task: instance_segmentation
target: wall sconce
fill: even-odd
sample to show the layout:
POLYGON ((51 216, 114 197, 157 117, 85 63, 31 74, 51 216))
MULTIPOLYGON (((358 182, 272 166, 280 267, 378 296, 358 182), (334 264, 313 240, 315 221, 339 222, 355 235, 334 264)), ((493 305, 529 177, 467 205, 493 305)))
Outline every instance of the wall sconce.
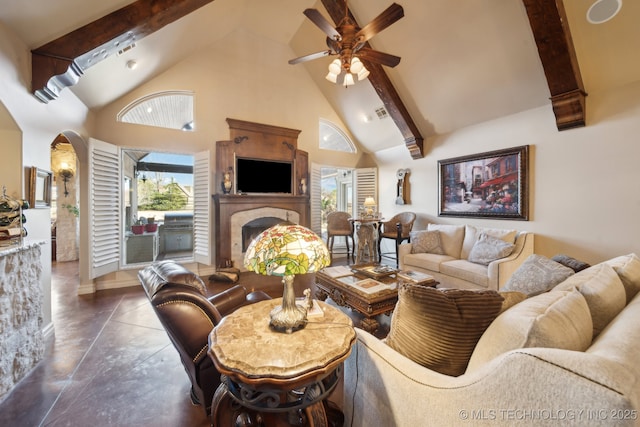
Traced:
POLYGON ((64 184, 64 196, 67 197, 69 193, 67 189, 67 183, 74 175, 74 173, 72 169, 70 169, 66 163, 62 163, 62 167, 59 171, 59 175, 62 177, 64 184))

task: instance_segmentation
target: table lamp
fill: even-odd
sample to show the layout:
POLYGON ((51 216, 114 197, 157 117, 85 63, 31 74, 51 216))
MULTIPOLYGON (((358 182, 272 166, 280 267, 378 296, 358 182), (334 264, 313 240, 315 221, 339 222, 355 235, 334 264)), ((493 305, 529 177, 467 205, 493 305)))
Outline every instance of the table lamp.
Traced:
POLYGON ((368 217, 373 217, 373 214, 375 209, 376 203, 373 197, 366 197, 363 204, 364 208, 365 208, 365 212, 368 217))
POLYGON ((307 320, 307 304, 303 306, 297 304, 293 284, 294 276, 299 274, 314 273, 330 264, 330 257, 328 249, 322 240, 317 234, 305 227, 295 224, 286 223, 276 225, 262 232, 251 242, 245 253, 244 264, 247 269, 263 275, 269 275, 282 276, 284 285, 282 305, 276 306, 270 313, 270 327, 277 331, 290 333, 305 327, 307 320))

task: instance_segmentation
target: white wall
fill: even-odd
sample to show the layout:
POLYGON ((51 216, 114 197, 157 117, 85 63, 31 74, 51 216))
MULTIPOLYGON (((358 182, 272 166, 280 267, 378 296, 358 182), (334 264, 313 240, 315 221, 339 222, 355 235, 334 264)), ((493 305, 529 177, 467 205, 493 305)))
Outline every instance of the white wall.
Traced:
MULTIPOLYGON (((335 162, 335 153, 318 150, 318 130, 320 117, 327 119, 346 129, 344 125, 303 67, 295 67, 287 63, 293 54, 290 48, 240 28, 213 45, 188 58, 142 86, 102 109, 97 116, 96 138, 118 145, 197 152, 207 149, 215 151, 215 141, 229 140, 229 130, 225 118, 231 118, 302 130, 298 140, 298 148, 309 152, 311 156, 322 162, 335 162), (131 102, 143 96, 165 90, 189 90, 195 93, 195 132, 184 132, 115 122, 116 114, 131 102)), ((336 160, 341 164, 353 166, 360 161, 361 154, 348 154, 336 160)))
MULTIPOLYGON (((361 151, 355 154, 319 150, 319 118, 326 118, 346 130, 344 125, 303 67, 290 66, 287 61, 294 56, 290 48, 242 29, 237 29, 215 44, 186 59, 127 95, 100 110, 96 116, 96 131, 93 137, 123 147, 136 147, 173 152, 196 153, 209 149, 213 174, 215 174, 215 142, 229 139, 230 135, 226 118, 231 118, 302 130, 298 140, 298 148, 309 152, 310 161, 347 167, 373 164, 372 158, 361 151), (116 122, 117 112, 140 97, 167 90, 192 90, 195 96, 194 109, 195 132, 189 132, 116 122)), ((116 286, 112 283, 138 282, 134 272, 121 271, 103 277, 97 284, 98 288, 116 286)), ((215 246, 212 221, 211 258, 215 260, 215 246)), ((212 176, 212 193, 216 191, 212 176)), ((200 268, 201 273, 207 270, 200 268)))
POLYGON ((489 227, 506 227, 535 232, 535 252, 547 256, 563 253, 591 263, 631 252, 640 253, 640 191, 636 188, 640 181, 640 145, 637 141, 640 133, 640 82, 605 93, 591 93, 587 98, 587 127, 557 132, 551 106, 539 108, 460 130, 425 142, 425 158, 413 161, 405 148, 399 147, 376 153, 375 159, 380 169, 380 207, 386 217, 405 210, 415 211, 419 217, 414 229, 424 229, 428 222, 459 224, 469 223, 489 227), (438 217, 438 160, 512 147, 530 144, 530 210, 529 221, 515 221, 438 217), (395 206, 395 173, 398 168, 410 168, 411 205, 395 206))
MULTIPOLYGON (((68 90, 63 91, 60 99, 50 104, 42 104, 30 91, 31 72, 30 67, 30 52, 24 43, 0 23, 0 100, 12 117, 18 130, 14 130, 12 138, 21 143, 21 159, 2 157, 2 167, 15 162, 22 165, 22 190, 18 189, 16 196, 26 198, 28 189, 25 180, 27 169, 33 166, 50 171, 50 144, 60 132, 66 129, 72 129, 85 134, 85 122, 89 116, 88 109, 68 90)), ((27 221, 25 225, 29 233, 29 238, 46 242, 42 248, 42 260, 43 268, 41 282, 44 296, 43 313, 45 328, 51 327, 51 258, 50 209, 30 209, 25 211, 27 221)))
MULTIPOLYGON (((14 123, 7 123, 0 126, 0 141, 2 141, 2 151, 4 156, 9 159, 15 159, 18 161, 12 162, 2 162, 2 167, 0 167, 0 193, 6 190, 6 195, 15 199, 21 199, 23 194, 22 189, 22 151, 21 132, 14 123)), ((0 102, 0 117, 11 119, 8 113, 0 102)))
MULTIPOLYGON (((634 138, 640 132, 639 107, 640 84, 607 93, 591 93, 588 98, 588 127, 558 132, 550 106, 485 123, 425 141, 426 158, 412 161, 404 145, 379 152, 373 156, 380 169, 379 207, 386 217, 403 210, 414 210, 420 215, 415 228, 424 228, 428 221, 455 223, 469 222, 484 226, 511 227, 536 231, 536 251, 546 255, 562 252, 592 262, 623 253, 640 252, 637 241, 640 235, 636 221, 640 208, 638 192, 634 188, 640 174, 635 165, 640 149, 634 138), (525 144, 531 145, 530 222, 476 219, 437 218, 437 160, 525 144), (398 168, 409 168, 410 205, 395 206, 396 184, 395 173, 398 168)), ((49 105, 41 104, 30 92, 30 54, 20 40, 0 25, 0 98, 20 130, 23 144, 23 165, 49 169, 49 146, 58 132, 69 130, 85 136, 90 125, 93 137, 128 147, 146 147, 158 150, 196 152, 209 149, 214 163, 215 141, 228 139, 227 117, 301 129, 298 147, 309 152, 311 162, 346 167, 370 165, 369 155, 327 152, 318 149, 318 118, 324 118, 344 126, 303 67, 290 66, 287 62, 294 55, 289 48, 241 29, 229 34, 226 38, 182 62, 121 99, 95 113, 95 127, 91 126, 93 116, 68 88, 63 91, 60 98, 49 105), (178 89, 195 91, 196 132, 183 132, 115 122, 116 113, 131 101, 157 91, 178 89)), ((49 214, 46 209, 27 212, 30 236, 49 240, 49 214)), ((44 267, 43 286, 50 287, 50 257, 46 249, 43 254, 44 267)), ((79 177, 86 183, 85 171, 81 170, 79 177)))

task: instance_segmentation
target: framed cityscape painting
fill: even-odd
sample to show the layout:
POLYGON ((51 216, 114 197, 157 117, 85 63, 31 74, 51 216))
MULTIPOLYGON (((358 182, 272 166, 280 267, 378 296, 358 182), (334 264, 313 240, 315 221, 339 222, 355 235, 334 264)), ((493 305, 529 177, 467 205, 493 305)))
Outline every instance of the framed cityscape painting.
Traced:
POLYGON ((528 181, 529 145, 516 147, 438 161, 439 181, 439 216, 528 220, 528 181))

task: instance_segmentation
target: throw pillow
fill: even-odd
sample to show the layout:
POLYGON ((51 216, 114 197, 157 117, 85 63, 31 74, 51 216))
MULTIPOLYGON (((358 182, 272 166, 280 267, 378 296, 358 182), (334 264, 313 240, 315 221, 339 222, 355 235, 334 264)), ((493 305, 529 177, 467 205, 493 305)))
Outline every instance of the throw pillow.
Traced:
POLYGON ((430 230, 424 230, 420 231, 414 231, 410 232, 411 248, 411 253, 423 253, 444 254, 441 245, 440 232, 436 230, 428 231, 430 230))
POLYGON ((505 241, 509 243, 515 243, 518 231, 513 229, 502 229, 482 227, 477 227, 470 225, 465 225, 465 231, 462 249, 461 252, 460 259, 468 260, 469 253, 479 236, 483 233, 488 235, 505 241))
POLYGON ((590 312, 585 299, 576 289, 569 291, 555 291, 542 294, 525 300, 505 311, 492 322, 480 339, 470 359, 467 370, 469 372, 478 368, 501 354, 516 349, 536 347, 554 348, 578 351, 583 351, 588 348, 592 340, 592 324, 590 312))
POLYGON ((611 265, 619 276, 625 288, 627 303, 629 303, 634 296, 640 291, 640 259, 636 254, 632 253, 632 254, 616 257, 605 262, 610 265, 611 265))
POLYGON ((583 262, 571 257, 562 254, 558 254, 551 258, 552 260, 557 262, 561 264, 574 270, 576 273, 590 267, 590 264, 583 262))
POLYGON ((410 359, 428 368, 446 375, 457 376, 464 373, 469 359, 477 342, 485 330, 498 314, 502 306, 503 297, 495 291, 454 289, 439 289, 413 284, 403 284, 399 290, 399 299, 393 314, 389 333, 386 339, 387 344, 410 359))
POLYGON ((439 230, 441 241, 444 254, 455 258, 459 260, 464 236, 465 229, 464 225, 459 225, 437 224, 430 223, 427 227, 428 230, 439 230))
POLYGON ((519 303, 523 301, 527 298, 527 295, 521 292, 513 291, 499 291, 499 293, 504 299, 500 312, 501 313, 505 311, 519 303))
POLYGON ((471 262, 484 265, 488 265, 492 262, 498 259, 503 258, 511 254, 515 246, 513 243, 508 243, 501 239, 490 236, 482 232, 469 253, 468 260, 471 262))
POLYGON ((590 310, 593 323, 593 336, 596 337, 606 326, 626 305, 626 295, 624 287, 619 277, 611 265, 605 263, 601 263, 572 276, 556 287, 557 290, 570 290, 574 288, 578 290, 584 297, 590 310))
POLYGON ((548 291, 558 284, 574 274, 573 270, 543 256, 535 254, 531 254, 524 262, 513 274, 501 289, 503 291, 517 291, 522 292, 529 296, 534 296, 548 291))

